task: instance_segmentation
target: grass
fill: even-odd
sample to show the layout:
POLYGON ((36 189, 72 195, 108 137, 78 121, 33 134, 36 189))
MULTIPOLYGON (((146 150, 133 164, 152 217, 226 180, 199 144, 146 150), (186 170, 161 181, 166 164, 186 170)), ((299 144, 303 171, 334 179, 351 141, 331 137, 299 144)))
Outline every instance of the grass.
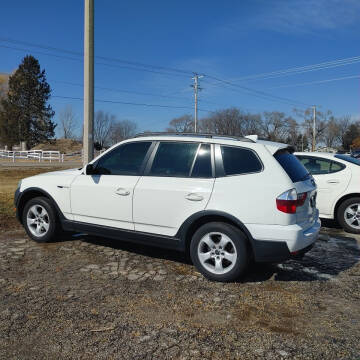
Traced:
POLYGON ((15 228, 20 226, 15 217, 14 200, 14 193, 17 187, 19 181, 24 178, 36 175, 42 173, 52 171, 59 170, 59 168, 36 168, 35 166, 32 168, 27 167, 21 168, 22 167, 12 168, 0 168, 0 230, 7 230, 15 228))

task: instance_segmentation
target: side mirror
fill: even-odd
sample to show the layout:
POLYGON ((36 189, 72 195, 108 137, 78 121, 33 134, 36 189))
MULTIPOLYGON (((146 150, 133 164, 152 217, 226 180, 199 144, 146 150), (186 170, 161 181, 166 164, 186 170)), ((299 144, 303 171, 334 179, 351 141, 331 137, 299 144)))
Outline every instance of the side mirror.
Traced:
POLYGON ((86 168, 85 169, 85 173, 86 175, 90 175, 94 174, 95 171, 93 170, 95 170, 93 164, 87 164, 86 168))

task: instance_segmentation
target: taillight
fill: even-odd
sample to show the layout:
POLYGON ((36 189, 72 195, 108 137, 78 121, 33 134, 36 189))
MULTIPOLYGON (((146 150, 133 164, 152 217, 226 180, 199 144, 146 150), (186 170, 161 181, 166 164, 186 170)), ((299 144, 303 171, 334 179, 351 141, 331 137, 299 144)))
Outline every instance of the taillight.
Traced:
POLYGON ((276 201, 277 209, 285 213, 292 214, 296 213, 296 208, 301 206, 304 204, 307 197, 307 193, 306 192, 298 194, 294 188, 283 193, 276 198, 276 201))

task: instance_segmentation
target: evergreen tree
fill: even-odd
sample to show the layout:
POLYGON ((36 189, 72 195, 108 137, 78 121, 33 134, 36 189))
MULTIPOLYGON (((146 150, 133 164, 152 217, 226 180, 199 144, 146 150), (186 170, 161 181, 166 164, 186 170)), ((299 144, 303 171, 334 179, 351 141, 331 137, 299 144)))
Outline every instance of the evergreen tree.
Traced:
POLYGON ((1 101, 2 108, 0 114, 0 141, 10 146, 25 140, 29 148, 38 143, 54 137, 54 131, 56 126, 51 120, 54 115, 54 112, 49 104, 47 104, 51 94, 51 90, 49 85, 46 80, 45 71, 40 69, 40 65, 37 59, 28 54, 23 60, 19 67, 9 79, 7 98, 1 101))

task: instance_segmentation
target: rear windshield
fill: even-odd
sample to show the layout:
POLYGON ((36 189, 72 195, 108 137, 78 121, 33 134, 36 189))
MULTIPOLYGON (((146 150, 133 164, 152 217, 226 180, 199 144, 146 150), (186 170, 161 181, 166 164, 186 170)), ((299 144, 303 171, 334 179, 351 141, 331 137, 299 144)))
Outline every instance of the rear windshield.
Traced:
POLYGON ((277 152, 274 156, 294 183, 301 181, 307 180, 311 176, 307 170, 297 158, 296 156, 290 153, 286 150, 282 150, 277 152))
POLYGON ((342 154, 337 154, 333 157, 335 157, 342 160, 355 164, 360 166, 360 160, 351 156, 342 154))

